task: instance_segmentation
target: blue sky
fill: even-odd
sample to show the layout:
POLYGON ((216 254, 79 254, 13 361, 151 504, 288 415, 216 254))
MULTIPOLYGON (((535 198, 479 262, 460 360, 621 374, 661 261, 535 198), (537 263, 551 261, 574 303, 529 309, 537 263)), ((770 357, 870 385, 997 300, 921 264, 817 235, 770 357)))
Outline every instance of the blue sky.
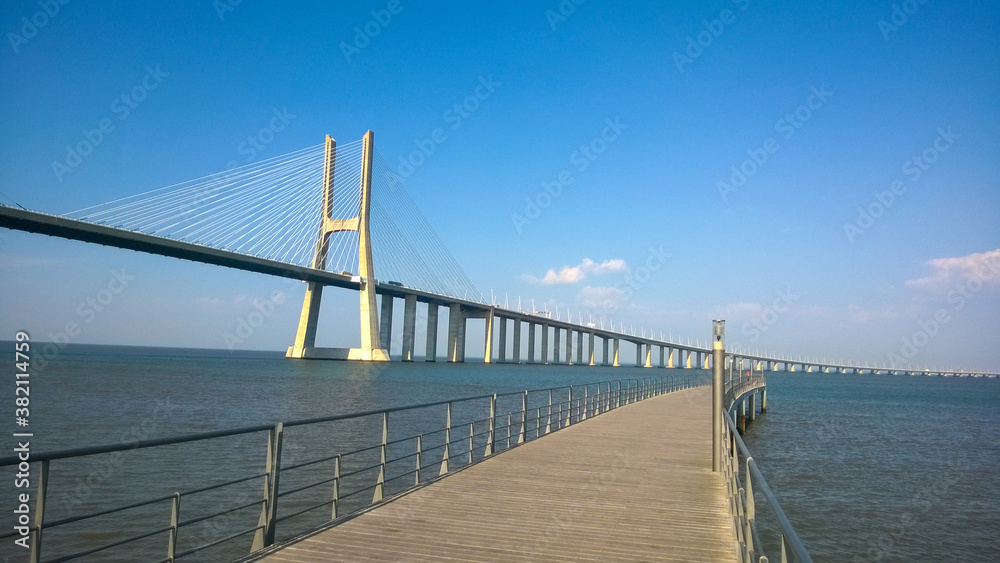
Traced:
MULTIPOLYGON (((643 330, 705 340, 713 317, 727 318, 730 344, 807 356, 885 362, 895 354, 918 364, 1000 369, 1000 276, 987 266, 1000 261, 1000 102, 1000 6, 987 2, 762 2, 753 0, 663 3, 562 2, 438 3, 374 1, 320 6, 205 1, 190 3, 66 3, 49 17, 38 2, 12 1, 2 6, 0 191, 29 209, 61 213, 221 171, 232 161, 256 161, 320 143, 326 133, 347 143, 374 129, 378 151, 401 172, 412 197, 479 289, 581 314, 605 316, 643 330), (67 172, 52 167, 106 119, 100 145, 67 172), (412 172, 398 167, 437 128, 446 135, 412 172), (288 122, 251 150, 248 138, 271 126, 276 111, 288 122), (138 87, 142 101, 120 99, 138 87)), ((252 274, 23 233, 0 231, 0 328, 6 335, 21 327, 56 338, 67 322, 82 323, 74 342, 220 347, 258 301, 284 295, 266 321, 238 346, 248 349, 281 349, 291 343, 301 303, 302 285, 252 274), (86 304, 123 271, 133 278, 99 313, 86 304)), ((356 295, 327 292, 320 343, 343 346, 356 341, 356 295)))

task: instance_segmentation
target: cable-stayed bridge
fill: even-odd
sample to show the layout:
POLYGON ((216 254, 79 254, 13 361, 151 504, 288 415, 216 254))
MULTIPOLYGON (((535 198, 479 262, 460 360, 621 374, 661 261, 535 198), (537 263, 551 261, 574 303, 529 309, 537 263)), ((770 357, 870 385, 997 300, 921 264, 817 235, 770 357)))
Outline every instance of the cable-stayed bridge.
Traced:
MULTIPOLYGON (((299 327, 286 356, 293 358, 389 361, 395 299, 403 300, 402 361, 414 361, 418 302, 427 306, 425 360, 436 361, 438 354, 438 322, 440 307, 448 308, 446 354, 448 362, 464 362, 469 319, 485 320, 485 362, 622 366, 621 342, 634 346, 636 366, 709 369, 712 348, 673 342, 587 323, 551 318, 551 314, 509 308, 486 302, 410 199, 386 161, 374 149, 374 134, 369 130, 361 140, 339 145, 328 136, 325 143, 249 165, 58 216, 0 205, 0 226, 300 280, 307 284, 299 327), (322 291, 327 286, 356 290, 360 293, 361 345, 357 348, 324 348, 315 346, 322 291)), ((835 362, 729 351, 726 360, 733 368, 821 372, 884 373, 995 377, 993 373, 835 362)))

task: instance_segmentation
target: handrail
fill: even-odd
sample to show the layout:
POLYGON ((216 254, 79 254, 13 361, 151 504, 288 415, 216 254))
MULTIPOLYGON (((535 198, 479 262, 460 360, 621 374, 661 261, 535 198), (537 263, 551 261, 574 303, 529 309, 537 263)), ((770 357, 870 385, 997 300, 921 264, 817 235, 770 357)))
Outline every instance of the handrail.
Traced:
POLYGON ((780 542, 781 562, 786 561, 789 549, 795 560, 805 563, 812 563, 811 558, 741 437, 736 424, 730 413, 733 405, 742 397, 759 389, 766 389, 766 381, 760 376, 726 386, 726 407, 723 411, 724 423, 724 436, 728 450, 724 464, 728 479, 731 511, 735 520, 738 539, 741 547, 741 561, 752 561, 767 562, 758 534, 754 493, 754 485, 761 491, 780 528, 780 542), (740 454, 743 458, 746 484, 744 489, 740 476, 740 454))
MULTIPOLYGON (((144 516, 131 537, 113 536, 100 545, 68 536, 66 548, 81 550, 70 553, 53 553, 50 560, 68 561, 153 536, 167 535, 167 562, 253 533, 252 552, 274 544, 277 524, 327 506, 326 518, 336 520, 496 454, 622 406, 664 393, 708 383, 700 374, 678 374, 605 381, 485 395, 388 408, 177 436, 32 454, 30 463, 42 465, 37 477, 36 518, 29 530, 32 561, 39 561, 43 535, 47 546, 58 541, 47 532, 60 525, 88 521, 134 508, 170 502, 169 522, 144 516), (154 494, 147 499, 45 521, 44 505, 60 492, 50 490, 50 473, 62 460, 216 439, 264 432, 268 438, 264 470, 241 475, 242 471, 182 492, 154 494), (283 434, 290 428, 361 419, 382 419, 381 439, 374 444, 362 442, 354 449, 282 465, 283 434), (210 514, 180 519, 181 501, 213 490, 258 479, 263 481, 264 494, 251 501, 244 497, 215 507, 210 514), (226 520, 213 538, 195 538, 204 542, 179 551, 177 538, 189 526, 224 516, 226 520), (413 435, 390 435, 390 414, 411 410, 422 425, 435 418, 447 423, 442 428, 412 428, 413 435), (462 421, 452 420, 453 406, 461 405, 462 421), (252 529, 247 511, 260 507, 252 529), (304 493, 325 484, 328 492, 304 493), (503 413, 498 407, 498 400, 510 408, 503 413), (317 505, 316 493, 328 499, 317 505), (279 514, 278 505, 289 507, 279 514)), ((0 458, 0 467, 18 464, 20 460, 15 456, 0 458)), ((60 545, 45 551, 61 551, 60 545)))

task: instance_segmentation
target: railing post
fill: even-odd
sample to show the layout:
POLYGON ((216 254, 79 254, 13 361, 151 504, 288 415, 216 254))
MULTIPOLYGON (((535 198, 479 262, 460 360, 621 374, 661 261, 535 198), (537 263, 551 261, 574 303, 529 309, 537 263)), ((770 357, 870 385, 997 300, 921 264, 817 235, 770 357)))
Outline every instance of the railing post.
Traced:
POLYGON ((253 552, 273 544, 275 535, 277 508, 277 498, 279 487, 280 464, 283 435, 283 423, 279 422, 269 432, 267 464, 266 468, 264 497, 262 509, 251 550, 253 552))
POLYGON ((573 388, 571 384, 568 391, 568 395, 567 412, 566 421, 563 427, 568 426, 572 424, 572 420, 573 388))
POLYGON ((548 394, 548 399, 547 420, 545 430, 545 435, 551 432, 552 405, 552 391, 553 390, 549 389, 548 394))
POLYGON ((171 502, 170 525, 170 530, 168 536, 168 545, 167 558, 170 563, 175 562, 180 506, 181 496, 179 492, 175 492, 171 502))
POLYGON ((526 439, 526 426, 527 404, 527 399, 528 391, 524 390, 522 397, 522 412, 521 421, 520 432, 518 440, 518 444, 524 443, 526 439))
POLYGON ((334 459, 334 474, 332 500, 332 519, 334 520, 338 518, 338 508, 340 497, 340 482, 342 465, 341 467, 341 456, 337 455, 334 459))
POLYGON ((586 420, 587 418, 589 407, 589 403, 588 399, 589 395, 589 384, 584 386, 584 395, 583 399, 582 412, 580 420, 586 420))
POLYGON ((484 457, 487 457, 493 454, 495 450, 495 427, 496 405, 497 395, 493 394, 490 400, 490 407, 489 422, 488 437, 484 457))
POLYGON ((447 405, 446 418, 445 439, 439 475, 443 475, 449 472, 449 462, 451 438, 452 416, 452 404, 450 401, 447 405))
POLYGON ((415 476, 414 485, 419 485, 420 481, 421 460, 422 448, 422 435, 417 435, 416 440, 415 472, 415 476))
POLYGON ((469 426, 468 449, 468 464, 472 465, 474 456, 474 438, 475 434, 474 425, 474 421, 472 421, 469 426))
POLYGON ((380 450, 380 460, 379 471, 373 495, 373 503, 383 500, 384 496, 385 473, 387 457, 388 429, 388 412, 383 412, 382 439, 380 450))
POLYGON ((37 491, 36 506, 34 518, 34 533, 31 537, 31 546, 29 560, 32 563, 39 563, 41 550, 45 508, 49 474, 49 460, 43 460, 40 465, 40 470, 37 491))
POLYGON ((506 449, 509 449, 511 445, 512 423, 512 414, 508 412, 507 416, 506 435, 506 449))
POLYGON ((615 408, 621 407, 622 393, 622 380, 618 380, 617 390, 615 394, 615 402, 616 400, 615 408))

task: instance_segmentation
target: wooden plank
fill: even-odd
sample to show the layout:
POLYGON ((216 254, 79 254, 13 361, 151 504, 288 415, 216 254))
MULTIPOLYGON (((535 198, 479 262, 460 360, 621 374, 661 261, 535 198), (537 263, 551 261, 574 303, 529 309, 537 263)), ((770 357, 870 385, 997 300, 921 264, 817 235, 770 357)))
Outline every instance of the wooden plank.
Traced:
POLYGON ((258 560, 270 562, 379 561, 602 561, 641 560, 672 561, 736 561, 737 551, 723 475, 711 472, 711 417, 709 386, 679 391, 623 407, 527 443, 377 507, 353 519, 267 550, 258 560))

